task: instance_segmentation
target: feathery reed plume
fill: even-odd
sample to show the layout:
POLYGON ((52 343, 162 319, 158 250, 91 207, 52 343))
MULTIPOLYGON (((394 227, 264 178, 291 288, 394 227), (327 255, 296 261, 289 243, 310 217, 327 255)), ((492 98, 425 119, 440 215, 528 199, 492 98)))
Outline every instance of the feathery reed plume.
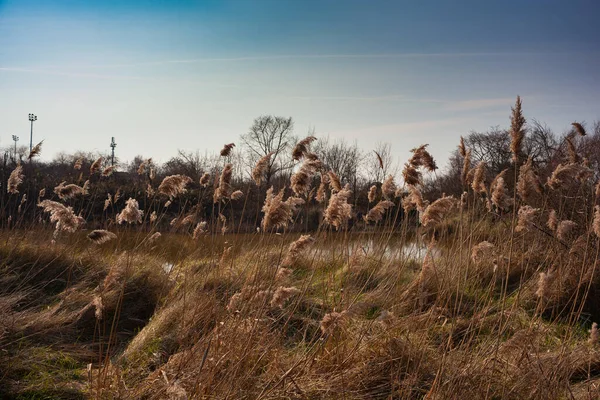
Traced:
POLYGON ((262 210, 264 214, 261 224, 263 230, 267 230, 271 228, 285 228, 292 221, 294 212, 295 212, 298 206, 304 204, 304 200, 296 197, 290 197, 285 201, 283 201, 284 189, 281 189, 277 195, 273 195, 273 186, 267 190, 265 201, 262 210))
POLYGON ((563 183, 567 183, 571 181, 576 179, 582 182, 584 181, 593 175, 592 170, 580 164, 572 164, 565 164, 567 165, 560 164, 556 167, 551 176, 549 177, 547 182, 548 186, 555 190, 561 187, 563 187, 563 183))
POLYGON ((465 155, 463 158, 463 166, 461 172, 461 181, 464 187, 467 187, 469 184, 469 173, 471 170, 471 149, 467 149, 469 150, 466 150, 465 155))
POLYGON ((156 232, 150 236, 147 241, 147 244, 151 244, 155 242, 162 236, 160 232, 156 232))
POLYGON ((43 211, 50 213, 50 221, 55 224, 55 236, 61 231, 72 233, 76 231, 79 227, 85 223, 85 220, 81 217, 75 215, 73 211, 72 207, 67 207, 57 202, 49 200, 44 200, 37 205, 45 210, 43 211))
POLYGON ((197 224, 193 232, 193 237, 192 235, 193 240, 197 240, 200 236, 201 235, 206 233, 207 222, 206 221, 202 221, 198 223, 197 224))
POLYGON ((339 312, 334 311, 324 315, 324 316, 320 323, 320 328, 323 334, 330 335, 334 333, 339 329, 343 327, 348 318, 348 314, 347 311, 339 312))
POLYGON ((220 176, 219 181, 219 185, 216 189, 214 193, 214 203, 218 203, 221 200, 229 197, 231 192, 231 183, 233 168, 232 164, 228 163, 225 166, 220 176))
POLYGON ((156 211, 153 211, 150 216, 150 222, 152 223, 156 221, 157 219, 157 215, 156 211))
POLYGON ((101 166, 103 159, 103 157, 99 157, 98 159, 94 161, 90 167, 90 175, 92 175, 100 171, 101 166))
POLYGON ((162 207, 167 208, 172 204, 172 201, 171 200, 167 200, 169 201, 165 202, 164 206, 162 207))
POLYGON ((30 160, 35 157, 37 156, 41 153, 42 143, 43 145, 43 140, 33 147, 28 156, 29 161, 30 160))
POLYGON ((161 183, 158 188, 158 192, 165 195, 169 196, 171 200, 181 194, 186 193, 186 185, 192 182, 192 180, 189 176, 177 174, 165 177, 161 183))
POLYGON ((384 170, 384 164, 383 160, 381 156, 377 151, 373 150, 376 155, 377 161, 378 159, 379 166, 381 170, 384 170))
POLYGON ((300 238, 290 244, 287 255, 280 265, 283 267, 288 267, 294 264, 295 261, 297 260, 301 253, 313 244, 315 240, 312 236, 308 235, 302 235, 300 238))
POLYGON ((139 210, 139 204, 137 200, 133 198, 129 198, 126 202, 126 206, 117 216, 117 222, 120 224, 126 222, 130 224, 137 223, 142 223, 143 210, 139 210))
POLYGON ((331 171, 328 172, 329 180, 329 184, 331 188, 332 191, 340 192, 342 189, 341 183, 339 178, 335 172, 331 171))
POLYGON ((83 161, 83 157, 79 157, 75 162, 73 166, 74 169, 76 170, 80 170, 82 167, 83 161))
POLYGON ((304 139, 298 142, 294 148, 293 149, 292 154, 292 158, 295 160, 299 160, 309 152, 309 148, 310 144, 318 139, 314 136, 309 136, 304 139))
POLYGON ((295 287, 287 287, 279 286, 274 293, 270 303, 271 307, 276 307, 283 308, 286 301, 297 294, 302 293, 299 289, 295 287))
POLYGON ((487 241, 483 241, 472 247, 471 259, 477 264, 480 264, 493 258, 495 250, 495 245, 487 241))
POLYGON ((589 343, 592 345, 597 345, 600 339, 600 333, 598 328, 598 324, 595 322, 593 322, 592 325, 590 332, 589 343))
POLYGON ((280 267, 277 271, 275 279, 277 281, 281 281, 285 280, 293 273, 292 269, 288 268, 280 267))
POLYGON ((150 181, 154 181, 154 180, 156 176, 156 172, 154 168, 150 168, 149 176, 148 176, 150 180, 150 181))
POLYGON ((455 198, 451 196, 443 196, 435 201, 427 207, 421 215, 421 222, 423 226, 436 226, 440 224, 444 219, 452 210, 457 204, 457 202, 455 198))
POLYGON ((429 144, 425 144, 417 148, 412 149, 413 155, 409 161, 409 162, 413 167, 417 168, 421 166, 425 167, 428 171, 433 172, 438 169, 438 168, 433 158, 430 153, 426 149, 429 144))
POLYGON ((572 125, 576 133, 580 135, 581 136, 586 136, 586 132, 585 129, 582 124, 581 124, 577 122, 574 122, 570 125, 572 125))
POLYGON ((45 197, 46 191, 46 190, 47 189, 43 188, 39 191, 38 196, 38 203, 40 198, 41 200, 41 198, 45 197))
POLYGON ((519 172, 518 181, 516 186, 517 192, 520 198, 525 202, 527 202, 531 200, 535 192, 541 194, 543 190, 541 183, 538 176, 536 174, 533 169, 532 161, 532 157, 529 157, 525 163, 519 167, 519 172))
POLYGON ((202 187, 206 187, 209 185, 210 181, 210 174, 207 172, 200 177, 199 183, 202 187))
POLYGON ((527 231, 534 227, 535 218, 537 213, 540 210, 537 208, 533 208, 528 205, 524 205, 519 208, 518 213, 518 222, 516 228, 515 226, 515 231, 518 232, 525 230, 527 231))
POLYGON ((487 191, 485 184, 486 164, 484 161, 479 162, 474 171, 473 180, 471 186, 475 193, 486 193, 487 191))
POLYGON ((320 203, 324 202, 326 199, 326 191, 329 184, 329 176, 330 175, 321 173, 320 176, 320 183, 318 189, 316 193, 315 200, 320 203))
POLYGON ((102 170, 101 176, 106 177, 111 176, 115 170, 116 167, 114 166, 109 166, 105 168, 104 168, 103 172, 102 170))
POLYGON ((394 181, 394 177, 390 174, 384 181, 381 188, 382 189, 382 193, 385 199, 388 200, 393 200, 395 197, 395 193, 397 189, 396 185, 394 181))
POLYGON ((384 327, 388 328, 393 325, 393 324, 396 320, 397 319, 393 312, 388 311, 384 309, 376 319, 377 322, 381 323, 384 327))
POLYGON ((409 163, 405 163, 404 168, 402 174, 406 185, 417 185, 421 183, 421 172, 420 172, 414 167, 409 163))
POLYGON ((515 106, 511 109, 512 113, 511 118, 511 127, 510 132, 511 140, 510 149, 513 154, 513 162, 516 164, 518 161, 521 154, 522 143, 525 136, 525 132, 524 127, 526 121, 522 113, 522 106, 520 96, 517 96, 515 106))
POLYGON ((151 184, 149 183, 147 184, 146 193, 147 197, 150 198, 154 196, 155 195, 155 191, 151 184))
POLYGON ((572 138, 566 137, 565 139, 567 143, 568 157, 569 162, 572 163, 579 163, 581 160, 581 158, 577 152, 575 145, 571 139, 572 138))
POLYGON ((17 211, 20 215, 22 206, 26 201, 27 199, 27 195, 25 192, 22 197, 18 207, 18 211, 17 211))
POLYGON ((352 209, 352 205, 347 202, 351 194, 350 188, 346 184, 346 187, 332 195, 325 213, 325 222, 328 224, 333 226, 338 229, 347 223, 351 216, 352 209))
POLYGON ((550 288, 552 281, 554 275, 550 272, 546 273, 544 272, 539 273, 539 277, 537 285, 537 289, 535 293, 536 296, 541 299, 547 299, 549 296, 550 288))
POLYGON ((105 198, 104 204, 103 211, 106 211, 108 208, 112 203, 112 197, 110 193, 108 193, 107 198, 106 200, 105 198))
POLYGON ((66 182, 62 182, 54 188, 54 193, 58 195, 61 200, 65 200, 73 198, 79 195, 85 195, 87 191, 83 188, 75 184, 71 184, 65 185, 66 182))
POLYGON ((300 195, 305 194, 309 191, 310 187, 310 183, 314 175, 318 170, 322 168, 322 162, 317 159, 313 160, 309 159, 305 159, 301 167, 297 172, 293 174, 290 180, 292 190, 293 190, 296 195, 300 195))
POLYGON ((231 144, 225 144, 223 148, 220 153, 220 154, 222 157, 226 157, 230 155, 235 145, 234 143, 229 143, 231 144))
POLYGON ((464 159, 467 155, 467 152, 466 147, 464 141, 464 139, 461 135, 460 140, 460 142, 458 147, 459 151, 459 153, 464 159))
POLYGON ((547 224, 547 226, 550 230, 554 232, 557 230, 558 226, 558 219, 556 211, 553 208, 549 213, 547 224))
POLYGON ((116 204, 118 200, 119 200, 121 196, 121 191, 119 187, 117 190, 117 191, 113 197, 113 204, 116 204))
POLYGON ((237 190, 233 192, 230 197, 232 201, 233 200, 237 200, 241 199, 244 195, 244 194, 241 190, 237 190))
POLYGON ((19 163, 11 173, 8 179, 7 186, 7 192, 11 194, 15 194, 19 193, 18 186, 23 182, 24 176, 22 167, 19 163))
POLYGON ((394 202, 387 200, 380 200, 374 207, 370 209, 366 216, 363 218, 367 222, 380 222, 387 209, 394 206, 394 202))
POLYGON ((595 212, 594 213, 594 218, 592 224, 592 228, 597 237, 600 238, 600 206, 596 205, 594 208, 595 212))
POLYGON ((494 205, 500 210, 505 210, 509 208, 512 202, 512 200, 507 193, 507 188, 504 179, 504 175, 507 170, 505 170, 498 174, 491 185, 491 200, 494 205))
POLYGON ((269 168, 270 161, 272 156, 275 152, 269 152, 268 154, 260 158, 252 171, 252 177, 257 186, 260 186, 263 180, 265 174, 269 168))
POLYGON ((576 223, 570 220, 562 220, 558 225, 556 231, 556 235, 559 240, 563 241, 567 241, 571 236, 574 230, 577 225, 576 223))
POLYGON ((102 320, 103 316, 104 305, 103 302, 102 297, 99 295, 95 295, 93 298, 91 305, 95 308, 95 318, 98 320, 102 320))
POLYGON ((88 239, 94 243, 100 245, 109 241, 117 238, 116 234, 113 233, 106 230, 94 230, 87 235, 88 239))
POLYGON ((376 199, 377 195, 377 187, 376 185, 372 185, 368 193, 368 199, 369 203, 373 203, 376 199))
POLYGON ((427 202, 423 198, 421 191, 417 187, 413 185, 408 185, 408 190, 409 192, 407 196, 403 199, 402 203, 405 213, 415 208, 420 212, 424 212, 427 206, 427 202))
POLYGON ((138 175, 143 175, 145 173, 146 161, 142 161, 139 166, 137 172, 138 175))

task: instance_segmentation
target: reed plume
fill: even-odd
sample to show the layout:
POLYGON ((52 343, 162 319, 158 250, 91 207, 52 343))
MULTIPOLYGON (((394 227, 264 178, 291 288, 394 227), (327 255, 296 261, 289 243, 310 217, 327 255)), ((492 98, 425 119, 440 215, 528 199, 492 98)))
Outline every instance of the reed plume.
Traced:
POLYGON ((598 328, 598 324, 595 322, 593 322, 591 327, 589 340, 587 341, 593 346, 597 345, 600 340, 600 333, 598 328))
POLYGON ((593 175, 593 171, 587 167, 580 164, 559 164, 555 169, 550 177, 549 177, 547 182, 548 186, 555 190, 562 187, 574 180, 584 181, 593 175))
POLYGON ((550 287, 554 276, 551 272, 545 273, 546 272, 541 272, 538 279, 537 288, 535 295, 542 300, 547 299, 550 295, 550 287))
POLYGON ((486 164, 483 160, 476 165, 474 172, 473 180, 471 185, 474 192, 477 193, 486 193, 487 189, 485 185, 486 164))
POLYGON ((228 163, 225 166, 220 176, 219 180, 219 184, 214 193, 213 199, 215 204, 221 200, 229 197, 231 192, 231 183, 233 168, 233 164, 228 163))
POLYGON ((402 174, 406 185, 417 185, 421 184, 422 175, 420 171, 419 171, 413 166, 409 163, 405 163, 404 168, 402 174))
POLYGON ((151 235, 148 239, 146 243, 149 245, 154 243, 155 242, 162 236, 160 232, 155 232, 155 233, 151 235))
MULTIPOLYGON (((471 170, 471 149, 467 149, 469 150, 466 150, 465 155, 463 159, 463 166, 461 172, 461 181, 464 187, 466 188, 469 184, 469 173, 471 170)), ((462 136, 461 139, 462 141, 462 136)))
POLYGON ((87 235, 87 238, 94 243, 100 245, 109 241, 117 238, 116 234, 106 230, 94 230, 87 235))
POLYGON ((112 175, 115 170, 116 167, 114 166, 109 166, 105 168, 104 169, 101 174, 101 176, 106 177, 108 177, 112 175))
POLYGON ((495 251, 495 245, 487 241, 483 241, 472 247, 471 259, 477 264, 480 264, 484 262, 488 261, 493 258, 495 251))
POLYGON ((129 198, 126 202, 126 206, 117 216, 117 222, 120 224, 126 222, 130 224, 138 223, 142 223, 143 210, 139 210, 139 204, 137 200, 133 198, 129 198))
POLYGON ((563 241, 567 241, 571 236, 574 230, 577 225, 576 223, 570 220, 562 220, 558 225, 556 231, 556 235, 559 240, 563 241))
POLYGON ((332 192, 334 191, 338 192, 342 190, 341 182, 339 178, 335 172, 331 171, 328 172, 329 180, 329 184, 331 188, 332 192))
POLYGON ((298 142, 292 151, 292 158, 295 160, 299 160, 303 157, 309 152, 309 148, 312 142, 316 141, 318 139, 314 136, 309 136, 304 139, 298 142))
POLYGON ((43 188, 39 191, 38 196, 38 203, 41 198, 45 197, 46 193, 46 189, 44 188, 43 188))
POLYGON ((290 244, 287 255, 280 265, 283 267, 290 267, 297 260, 301 253, 313 244, 315 240, 312 236, 308 235, 302 235, 300 238, 290 244))
POLYGON ((580 135, 581 136, 586 136, 586 131, 582 124, 581 124, 577 122, 574 122, 570 125, 572 125, 576 133, 580 135))
POLYGON ((528 205, 524 205, 519 208, 518 213, 518 222, 516 228, 515 226, 515 231, 518 232, 525 230, 527 231, 531 229, 535 226, 535 218, 539 210, 538 208, 534 208, 528 205))
POLYGON ((241 199, 244 195, 244 194, 241 190, 237 190, 232 193, 231 194, 230 198, 232 199, 230 200, 237 200, 241 199))
POLYGON ((42 139, 42 141, 35 145, 30 152, 28 156, 29 161, 30 160, 35 157, 38 156, 41 152, 43 141, 42 139))
POLYGON ((568 157, 569 162, 572 163, 577 163, 581 162, 581 158, 577 151, 575 146, 571 138, 567 137, 565 139, 567 143, 568 157))
POLYGON ((310 183, 313 177, 318 170, 322 168, 322 162, 316 158, 316 160, 306 159, 298 171, 292 175, 291 180, 290 178, 291 187, 295 194, 298 195, 306 194, 310 188, 310 183))
POLYGON ((433 172, 438 169, 438 168, 433 158, 430 153, 426 149, 429 144, 425 144, 417 148, 412 149, 413 155, 409 161, 409 162, 413 167, 417 168, 422 166, 429 171, 433 172))
POLYGON ((348 315, 347 311, 339 312, 334 311, 324 315, 324 316, 320 323, 320 329, 324 335, 330 335, 334 333, 340 329, 344 326, 348 319, 348 315))
POLYGON ((264 214, 261 224, 262 227, 265 231, 271 228, 285 228, 292 221, 294 212, 296 211, 297 207, 303 204, 304 200, 294 197, 290 197, 285 201, 283 201, 284 189, 281 189, 277 195, 273 195, 273 186, 267 190, 265 201, 262 210, 264 214))
POLYGON ((80 170, 82 167, 83 161, 83 157, 81 157, 77 159, 74 164, 73 167, 75 170, 80 170))
POLYGON ((443 196, 435 201, 429 205, 421 215, 421 222, 423 226, 432 226, 434 227, 440 224, 449 214, 452 210, 457 204, 457 202, 455 198, 451 196, 443 196))
POLYGON ((321 173, 320 176, 320 182, 315 198, 316 201, 320 203, 324 202, 326 199, 326 194, 327 188, 329 184, 329 176, 330 175, 321 173))
POLYGON ((154 196, 155 195, 155 191, 151 184, 149 183, 147 184, 146 193, 147 197, 150 198, 154 196))
POLYGON ((351 194, 350 188, 346 185, 344 189, 332 194, 327 208, 325 212, 325 222, 328 224, 333 226, 338 229, 347 223, 347 222, 351 217, 352 205, 347 202, 351 194))
POLYGON ((268 171, 271 158, 274 152, 269 152, 268 154, 260 158, 256 164, 252 172, 252 177, 257 186, 260 186, 263 180, 264 175, 268 171))
POLYGON ((158 192, 165 195, 169 196, 171 200, 187 191, 186 188, 187 184, 191 183, 192 179, 188 176, 178 174, 165 177, 161 183, 158 188, 158 192))
POLYGON ((364 218, 366 222, 378 222, 382 220, 384 213, 385 215, 386 210, 394 206, 394 202, 387 200, 380 200, 374 207, 370 209, 366 216, 364 218))
POLYGON ((55 236, 61 231, 72 233, 76 231, 79 227, 85 223, 85 220, 81 217, 74 214, 72 207, 67 207, 60 203, 49 200, 44 200, 37 205, 42 208, 43 208, 44 212, 50 213, 50 221, 55 224, 55 236))
POLYGON ((60 199, 64 201, 75 197, 81 195, 86 195, 87 193, 84 187, 79 186, 75 184, 71 184, 65 185, 67 183, 62 181, 59 185, 54 188, 54 193, 57 194, 60 199))
POLYGON ((549 213, 548 221, 547 222, 547 226, 550 230, 554 232, 557 230, 558 226, 558 219, 556 211, 552 209, 549 213))
POLYGON ((104 204, 103 211, 105 211, 111 206, 112 202, 112 197, 110 193, 108 193, 107 198, 106 200, 105 198, 104 204))
POLYGON ((421 213, 424 212, 428 204, 424 199, 420 190, 416 186, 412 185, 408 185, 408 195, 403 199, 402 203, 405 213, 415 208, 421 213))
POLYGON ((600 238, 600 206, 596 205, 594 208, 594 216, 592 224, 592 229, 598 238, 600 238))
POLYGON ((519 174, 517 183, 516 187, 517 193, 521 199, 525 202, 530 202, 532 199, 535 193, 541 194, 543 192, 543 188, 538 176, 533 169, 532 161, 532 157, 529 157, 525 163, 519 168, 519 174))
POLYGON ((156 211, 153 211, 150 216, 150 222, 152 223, 156 221, 157 219, 157 215, 156 211))
POLYGON ((396 192, 397 188, 392 175, 389 175, 384 181, 381 188, 382 189, 382 193, 385 199, 388 200, 393 200, 395 197, 396 192))
POLYGON ((368 193, 368 199, 369 203, 373 203, 376 199, 377 195, 377 187, 376 185, 372 185, 368 193))
POLYGON ((90 175, 92 175, 100 171, 101 166, 103 161, 103 157, 99 157, 98 159, 94 161, 90 167, 90 175))
POLYGON ((209 185, 210 181, 210 174, 207 172, 200 177, 199 183, 202 187, 206 187, 209 185))
POLYGON ((7 192, 10 194, 15 194, 19 193, 18 186, 23 182, 24 176, 22 165, 18 164, 17 165, 10 175, 7 182, 7 192))
POLYGON ((516 164, 518 161, 522 151, 522 143, 525 136, 525 132, 524 127, 526 121, 522 113, 522 106, 520 96, 517 96, 515 105, 512 109, 510 134, 511 138, 510 150, 513 154, 513 162, 516 164))
POLYGON ((299 289, 295 287, 287 287, 279 286, 275 291, 272 298, 270 303, 271 307, 283 308, 286 301, 297 294, 302 293, 299 289))
POLYGON ((460 140, 460 142, 458 147, 459 151, 459 153, 464 159, 467 155, 467 152, 466 147, 464 141, 464 139, 461 135, 460 140))
POLYGON ((504 170, 495 178, 491 185, 491 200, 494 205, 500 210, 505 210, 509 208, 512 202, 512 200, 507 193, 507 188, 504 180, 504 176, 507 170, 504 170))
POLYGON ((235 145, 234 143, 229 143, 231 144, 225 144, 223 148, 220 153, 220 154, 222 157, 226 157, 230 155, 235 145))
POLYGON ((206 233, 207 222, 205 221, 200 221, 196 226, 193 232, 193 234, 192 238, 195 240, 197 240, 201 235, 206 233))

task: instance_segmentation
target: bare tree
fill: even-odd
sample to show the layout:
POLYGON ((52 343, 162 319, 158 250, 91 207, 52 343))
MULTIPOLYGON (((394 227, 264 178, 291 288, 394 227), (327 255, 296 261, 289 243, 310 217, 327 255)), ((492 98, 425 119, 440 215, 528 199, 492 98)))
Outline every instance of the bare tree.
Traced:
POLYGON ((330 144, 329 138, 317 140, 312 148, 319 158, 324 164, 326 168, 336 173, 343 183, 349 183, 354 191, 357 185, 359 169, 363 156, 356 143, 350 144, 341 138, 330 144))
POLYGON ((274 175, 293 167, 292 158, 285 157, 288 150, 294 145, 296 140, 293 136, 293 121, 291 117, 288 118, 275 116, 261 116, 255 119, 248 132, 240 137, 247 150, 248 166, 251 170, 260 158, 272 153, 265 175, 267 186, 274 175))

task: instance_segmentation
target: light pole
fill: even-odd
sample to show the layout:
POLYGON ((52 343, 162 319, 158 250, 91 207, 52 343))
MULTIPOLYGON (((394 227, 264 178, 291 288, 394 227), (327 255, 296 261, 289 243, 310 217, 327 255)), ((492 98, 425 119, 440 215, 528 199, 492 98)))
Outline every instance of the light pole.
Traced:
POLYGON ((114 166, 114 156, 115 148, 117 145, 114 137, 112 137, 110 146, 112 149, 111 161, 111 165, 114 166))
POLYGON ((12 135, 12 139, 15 143, 14 148, 14 160, 16 163, 17 153, 17 143, 19 139, 19 137, 15 135, 12 135))
POLYGON ((29 115, 29 120, 31 123, 30 143, 30 153, 32 150, 32 144, 33 126, 33 122, 37 120, 37 116, 31 113, 29 115))

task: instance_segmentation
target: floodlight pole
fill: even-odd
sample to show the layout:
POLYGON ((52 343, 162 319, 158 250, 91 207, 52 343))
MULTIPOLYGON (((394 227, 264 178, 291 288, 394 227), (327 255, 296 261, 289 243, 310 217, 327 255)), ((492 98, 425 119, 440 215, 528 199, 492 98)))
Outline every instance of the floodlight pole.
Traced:
POLYGON ((12 139, 15 143, 14 148, 14 160, 16 163, 17 153, 17 143, 19 139, 19 137, 15 135, 12 135, 12 139))
POLYGON ((112 149, 111 162, 111 166, 114 166, 114 156, 115 148, 117 145, 114 137, 112 137, 110 146, 112 149))
POLYGON ((31 113, 29 115, 29 120, 31 124, 30 137, 30 154, 32 150, 32 146, 33 128, 33 122, 37 120, 37 116, 31 113))

